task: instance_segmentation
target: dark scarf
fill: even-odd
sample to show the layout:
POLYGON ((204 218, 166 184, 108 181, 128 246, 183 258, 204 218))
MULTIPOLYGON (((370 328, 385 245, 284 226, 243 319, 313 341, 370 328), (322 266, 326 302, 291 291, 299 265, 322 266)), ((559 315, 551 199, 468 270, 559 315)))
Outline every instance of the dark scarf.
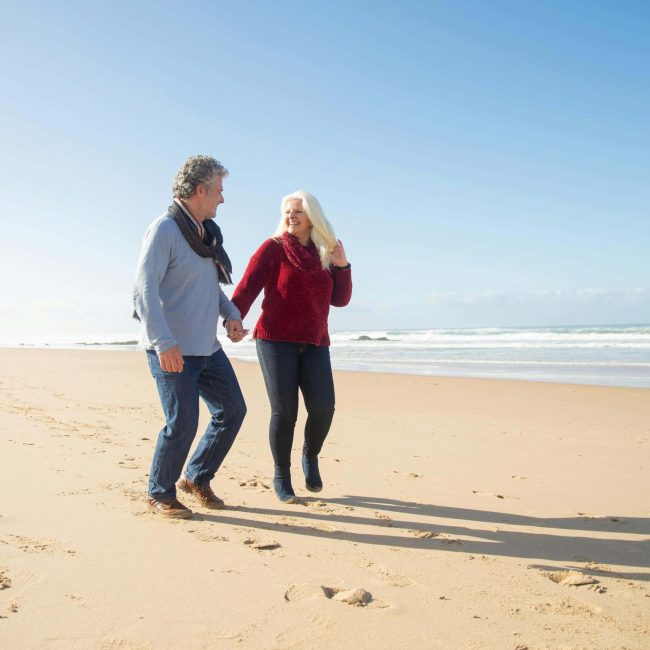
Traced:
POLYGON ((204 220, 202 224, 207 234, 208 243, 201 239, 193 223, 177 203, 173 201, 168 211, 193 251, 201 257, 213 259, 218 273, 219 283, 228 285, 232 283, 231 277, 232 269, 232 264, 223 246, 223 237, 219 226, 211 219, 204 220))
POLYGON ((311 274, 323 269, 318 251, 312 240, 307 246, 302 245, 295 236, 285 232, 280 239, 280 243, 282 244, 285 254, 292 266, 311 274))
MULTIPOLYGON (((232 284, 231 276, 232 270, 232 264, 223 246, 223 237, 219 226, 211 219, 204 220, 202 224, 206 233, 207 243, 202 240, 191 220, 177 203, 173 202, 168 211, 193 251, 203 258, 213 258, 220 284, 232 284)), ((139 322, 141 319, 134 306, 132 317, 139 322)))

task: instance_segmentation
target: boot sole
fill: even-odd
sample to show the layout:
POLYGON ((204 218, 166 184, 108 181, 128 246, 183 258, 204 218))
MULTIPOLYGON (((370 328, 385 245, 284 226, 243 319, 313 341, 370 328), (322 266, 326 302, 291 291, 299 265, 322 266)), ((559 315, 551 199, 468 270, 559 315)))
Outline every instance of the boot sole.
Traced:
POLYGON ((286 498, 282 498, 276 494, 276 497, 280 502, 288 504, 296 504, 300 503, 300 501, 297 496, 293 496, 286 498))
POLYGON ((148 509, 153 512, 160 516, 171 519, 188 519, 192 517, 194 513, 191 510, 183 511, 176 510, 172 511, 165 511, 148 504, 148 509))

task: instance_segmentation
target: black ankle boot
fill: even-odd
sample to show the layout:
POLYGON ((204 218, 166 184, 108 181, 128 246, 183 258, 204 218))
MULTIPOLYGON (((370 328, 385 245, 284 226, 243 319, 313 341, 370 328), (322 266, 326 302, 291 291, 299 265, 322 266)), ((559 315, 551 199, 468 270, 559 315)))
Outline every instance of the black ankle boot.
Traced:
POLYGON ((290 470, 279 471, 276 467, 275 475, 273 481, 274 490, 277 497, 280 501, 287 503, 297 503, 298 501, 291 483, 290 470))
POLYGON ((302 459, 302 465, 305 476, 305 488, 311 492, 319 492, 322 490, 323 486, 322 480, 319 472, 318 457, 316 456, 309 458, 303 454, 302 459))

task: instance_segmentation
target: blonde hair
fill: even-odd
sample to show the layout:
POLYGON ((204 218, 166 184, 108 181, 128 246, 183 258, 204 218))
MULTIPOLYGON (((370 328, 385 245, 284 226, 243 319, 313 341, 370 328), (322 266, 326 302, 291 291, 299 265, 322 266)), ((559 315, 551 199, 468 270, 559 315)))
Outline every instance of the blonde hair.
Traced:
POLYGON ((281 218, 273 237, 281 237, 288 228, 284 214, 288 202, 292 200, 300 200, 303 208, 312 225, 310 236, 318 251, 323 269, 327 269, 330 264, 330 253, 337 244, 337 240, 334 229, 325 216, 321 206, 316 197, 303 190, 298 190, 283 197, 281 204, 281 218))

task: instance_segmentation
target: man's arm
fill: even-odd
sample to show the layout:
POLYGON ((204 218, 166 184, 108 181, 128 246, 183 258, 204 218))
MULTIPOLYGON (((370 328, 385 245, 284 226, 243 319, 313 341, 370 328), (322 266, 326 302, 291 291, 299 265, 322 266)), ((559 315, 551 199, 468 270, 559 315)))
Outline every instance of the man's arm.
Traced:
POLYGON ((219 285, 219 312, 221 317, 225 320, 242 320, 241 314, 239 310, 225 294, 219 285))
POLYGON ((159 356, 178 345, 176 340, 172 334, 163 312, 160 298, 159 287, 171 260, 172 252, 171 237, 159 228, 159 222, 148 230, 144 238, 136 272, 134 294, 136 311, 143 324, 147 338, 159 356))
POLYGON ((220 315, 224 318, 224 325, 226 328, 228 338, 235 342, 239 342, 248 334, 248 330, 244 330, 240 313, 238 308, 229 300, 220 287, 219 288, 220 293, 219 298, 220 315))

